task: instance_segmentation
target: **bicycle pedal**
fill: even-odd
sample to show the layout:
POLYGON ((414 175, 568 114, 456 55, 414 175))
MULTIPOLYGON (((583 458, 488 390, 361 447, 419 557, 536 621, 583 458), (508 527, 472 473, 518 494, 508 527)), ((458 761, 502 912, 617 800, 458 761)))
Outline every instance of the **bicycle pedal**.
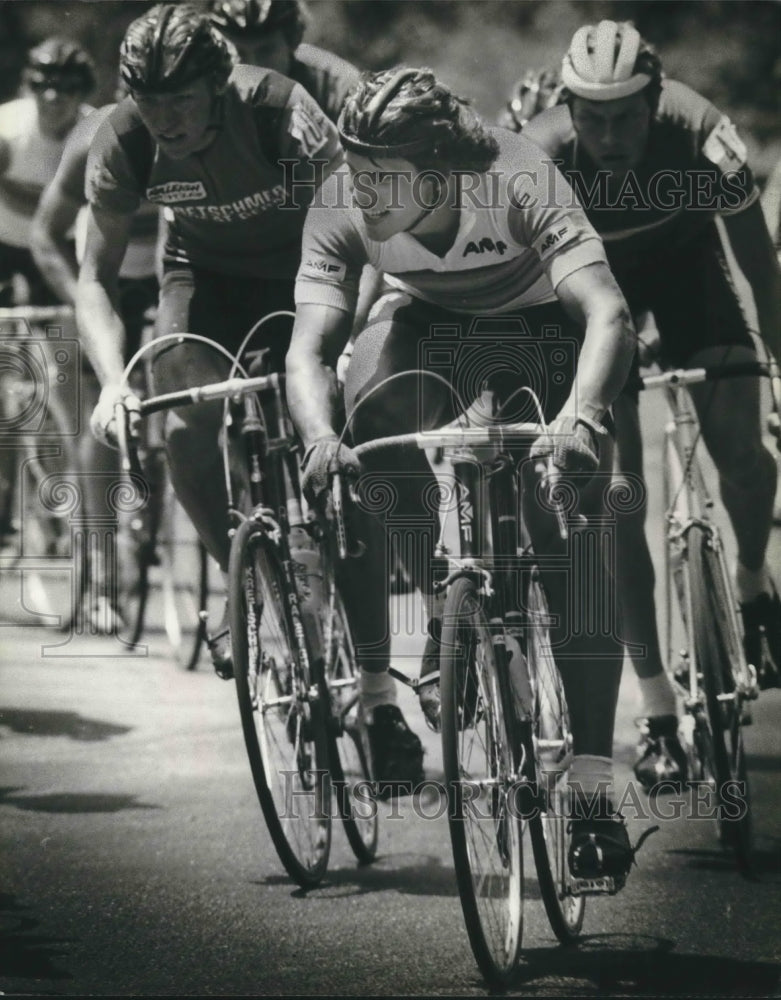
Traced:
POLYGON ((615 880, 612 876, 603 876, 594 878, 572 877, 569 882, 569 893, 573 896, 600 895, 615 895, 618 891, 615 880))

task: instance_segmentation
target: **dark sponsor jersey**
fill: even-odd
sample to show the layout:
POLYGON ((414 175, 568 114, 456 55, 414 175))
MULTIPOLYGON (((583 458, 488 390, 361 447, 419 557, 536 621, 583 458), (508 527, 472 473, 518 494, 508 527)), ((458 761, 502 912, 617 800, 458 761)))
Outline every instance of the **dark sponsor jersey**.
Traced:
POLYGON ((567 106, 559 106, 540 113, 525 126, 523 134, 543 149, 570 180, 593 225, 602 236, 611 265, 618 272, 639 266, 653 256, 663 256, 681 249, 710 225, 716 215, 729 215, 743 210, 759 196, 746 160, 746 149, 729 119, 705 98, 678 81, 664 81, 658 108, 651 124, 647 149, 640 165, 620 180, 611 183, 607 172, 599 171, 578 142, 567 106))
POLYGON ((306 210, 319 180, 342 156, 335 127, 299 84, 271 70, 241 65, 235 68, 216 110, 216 136, 206 150, 176 161, 155 147, 132 99, 123 100, 100 127, 90 150, 86 180, 86 195, 91 204, 124 215, 135 211, 143 198, 164 209, 168 227, 166 262, 198 266, 221 273, 281 279, 294 277, 299 261, 301 236, 306 210))
POLYGON ((296 49, 291 64, 289 76, 304 87, 326 114, 331 121, 336 122, 347 94, 358 82, 360 75, 359 69, 335 54, 304 42, 296 49))
POLYGON ((361 212, 352 202, 352 181, 345 165, 327 179, 310 210, 304 234, 296 291, 296 302, 328 305, 348 311, 354 311, 362 266, 368 263, 384 274, 387 283, 425 301, 467 313, 498 313, 554 301, 556 285, 575 270, 605 258, 601 241, 574 199, 565 178, 557 171, 543 168, 539 150, 523 138, 501 129, 493 129, 501 150, 492 169, 482 174, 463 173, 458 191, 459 229, 451 247, 443 256, 429 251, 409 233, 398 234, 381 243, 368 237, 361 212))

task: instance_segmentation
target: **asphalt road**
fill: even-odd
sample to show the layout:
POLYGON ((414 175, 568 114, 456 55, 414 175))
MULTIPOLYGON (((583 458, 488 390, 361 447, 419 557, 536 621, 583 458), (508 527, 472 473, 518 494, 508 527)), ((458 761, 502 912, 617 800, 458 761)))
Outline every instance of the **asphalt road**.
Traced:
MULTIPOLYGON (((0 577, 0 769, 0 919, 0 990, 9 995, 206 996, 229 995, 482 995, 486 993, 469 948, 456 890, 446 820, 431 797, 382 807, 380 858, 370 867, 357 867, 341 829, 335 829, 330 870, 320 889, 304 893, 287 878, 266 835, 243 747, 233 683, 220 682, 205 664, 190 674, 173 665, 160 632, 151 634, 146 656, 124 656, 113 640, 93 637, 65 646, 55 627, 29 625, 37 600, 36 580, 8 568, 0 577)), ((530 868, 524 933, 525 957, 515 993, 534 996, 778 996, 781 965, 781 799, 779 795, 781 691, 764 692, 745 731, 756 821, 757 875, 751 882, 738 875, 718 844, 712 821, 693 818, 692 798, 682 798, 683 816, 665 820, 643 848, 626 887, 616 898, 588 902, 583 940, 576 949, 560 949, 548 927, 530 868)), ((619 786, 630 778, 639 703, 631 670, 625 671, 616 741, 619 786)), ((428 776, 442 777, 437 737, 427 731, 416 704, 403 692, 405 715, 425 740, 428 776)), ((418 629, 397 636, 394 664, 412 670, 423 643, 418 629)), ((652 821, 630 814, 632 840, 652 821)))

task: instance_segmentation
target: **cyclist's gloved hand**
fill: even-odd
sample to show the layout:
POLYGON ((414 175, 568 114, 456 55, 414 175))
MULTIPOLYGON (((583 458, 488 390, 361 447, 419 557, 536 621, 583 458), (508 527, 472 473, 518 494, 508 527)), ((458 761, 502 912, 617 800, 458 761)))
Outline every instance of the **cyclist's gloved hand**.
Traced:
POLYGON ((607 436, 607 431, 603 425, 584 417, 561 415, 549 425, 547 434, 541 435, 533 444, 530 453, 531 458, 549 458, 555 468, 564 473, 587 473, 592 474, 597 470, 599 463, 600 439, 607 436))
POLYGON ((118 384, 109 384, 103 387, 97 404, 94 409, 90 419, 90 427, 93 434, 99 441, 111 447, 117 448, 117 434, 115 410, 117 405, 122 402, 128 411, 128 428, 131 435, 136 434, 140 420, 140 402, 137 396, 126 386, 118 384))
POLYGON ((329 435, 311 443, 304 454, 302 465, 301 480, 302 490, 308 503, 313 507, 321 504, 330 484, 330 477, 338 473, 348 477, 357 478, 361 471, 360 460, 353 450, 341 443, 336 435, 329 435))

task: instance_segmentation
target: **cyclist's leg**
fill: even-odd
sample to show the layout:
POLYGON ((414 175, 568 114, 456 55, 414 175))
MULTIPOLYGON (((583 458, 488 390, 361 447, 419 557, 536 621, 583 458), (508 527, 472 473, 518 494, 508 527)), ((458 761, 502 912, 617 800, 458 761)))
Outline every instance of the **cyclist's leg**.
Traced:
MULTIPOLYGON (((101 443, 89 430, 89 417, 97 403, 100 387, 97 378, 85 360, 82 382, 82 416, 81 433, 78 439, 78 464, 84 474, 84 507, 88 523, 95 524, 95 532, 100 539, 104 533, 100 526, 106 523, 107 516, 113 521, 115 512, 106 510, 107 486, 112 477, 118 479, 120 473, 118 452, 101 443)), ((85 612, 90 618, 94 627, 107 632, 115 630, 117 614, 121 614, 121 609, 114 606, 116 582, 112 577, 118 567, 107 565, 108 550, 105 545, 99 545, 92 550, 89 568, 89 578, 85 583, 85 594, 87 601, 85 612)), ((140 345, 146 310, 157 302, 158 287, 154 275, 146 278, 120 280, 120 311, 126 328, 125 362, 131 358, 140 345)))
MULTIPOLYGON (((694 387, 693 396, 705 443, 718 471, 721 498, 729 516, 737 544, 736 587, 744 618, 747 659, 761 669, 761 629, 764 633, 777 671, 763 674, 761 680, 764 686, 778 683, 778 673, 781 668, 781 602, 766 559, 777 484, 776 462, 772 454, 763 443, 761 430, 759 380, 755 378, 736 378, 694 387)), ((699 350, 689 361, 694 366, 719 364, 724 358, 724 347, 699 350)), ((755 360, 756 355, 751 348, 737 344, 729 351, 729 361, 755 360)))
MULTIPOLYGON (((14 508, 18 479, 19 453, 11 448, 0 448, 0 545, 4 536, 13 534, 16 529, 14 519, 16 512, 14 508)), ((11 246, 0 241, 0 307, 9 308, 17 305, 16 297, 15 278, 19 271, 19 261, 23 254, 20 248, 11 246)), ((13 404, 11 394, 14 388, 14 377, 6 372, 0 374, 0 416, 6 419, 10 417, 13 404)), ((12 354, 15 349, 11 341, 7 346, 12 354)))
MULTIPOLYGON (((219 342, 232 356, 237 353, 251 327, 265 314, 283 309, 294 310, 293 282, 219 275, 199 269, 179 266, 165 270, 156 324, 156 335, 188 331, 219 342)), ((191 520, 202 542, 223 571, 227 573, 229 549, 225 471, 219 442, 222 431, 223 404, 216 401, 169 412, 166 417, 165 438, 170 477, 176 496, 191 520)), ((205 344, 187 341, 163 348, 152 362, 153 389, 158 393, 225 379, 231 364, 224 355, 205 344)), ((270 370, 282 370, 291 332, 291 322, 280 320, 266 326, 252 342, 254 348, 270 347, 270 370)), ((231 659, 226 615, 209 642, 215 668, 221 677, 231 677, 231 659)), ((231 469, 236 490, 241 492, 243 471, 238 463, 231 469)))
MULTIPOLYGON (((379 764, 380 778, 408 775, 411 781, 420 770, 421 752, 420 742, 407 728, 397 708, 395 686, 387 672, 390 650, 389 595, 389 531, 401 527, 408 535, 406 568, 430 609, 433 598, 431 559, 439 528, 436 504, 432 504, 437 480, 424 454, 416 449, 383 451, 377 458, 366 457, 361 485, 366 517, 374 522, 370 527, 372 543, 363 566, 349 565, 362 623, 357 639, 363 701, 375 720, 388 716, 392 723, 372 735, 375 764, 379 755, 387 764, 379 764)), ((400 293, 391 293, 375 308, 371 323, 357 338, 345 383, 345 407, 353 440, 358 443, 387 435, 439 425, 451 417, 443 403, 443 391, 436 383, 422 386, 417 370, 420 364, 418 354, 421 331, 427 331, 430 320, 426 308, 400 293), (411 374, 373 392, 385 378, 403 371, 411 374)))
MULTIPOLYGON (((192 521, 202 541, 223 572, 227 572, 229 549, 225 476, 218 440, 222 425, 223 403, 215 402, 168 411, 165 422, 165 439, 171 480, 178 499, 192 521)), ((162 283, 156 325, 156 336, 180 332, 188 332, 224 341, 224 332, 229 324, 236 341, 236 332, 232 317, 234 302, 230 297, 219 302, 215 284, 204 274, 188 268, 178 268, 165 271, 162 283), (231 310, 226 308, 225 302, 231 302, 231 310)), ((204 344, 187 340, 180 344, 173 342, 161 348, 152 358, 153 391, 163 393, 225 379, 229 373, 230 363, 223 355, 204 344)), ((235 310, 243 312, 237 300, 235 310)))
MULTIPOLYGON (((747 657, 752 663, 761 644, 760 629, 764 629, 775 661, 781 660, 781 605, 765 561, 772 520, 777 477, 774 457, 763 444, 759 405, 760 396, 758 378, 727 379, 692 388, 704 440, 718 471, 721 496, 735 533, 738 551, 737 596, 743 606, 747 657)), ((652 304, 659 328, 663 354, 670 365, 721 364, 744 360, 755 361, 754 345, 715 226, 711 226, 693 248, 687 248, 686 256, 669 261, 664 274, 655 277, 663 281, 652 304)))
MULTIPOLYGON (((567 475, 566 482, 576 490, 577 512, 584 521, 571 527, 567 541, 561 539, 556 518, 545 504, 539 503, 535 487, 539 473, 537 462, 522 461, 525 520, 540 568, 551 615, 550 637, 555 660, 563 681, 569 711, 573 741, 573 760, 568 775, 573 826, 568 858, 573 876, 586 877, 611 876, 620 889, 632 863, 633 853, 623 820, 615 811, 613 763, 614 726, 624 655, 619 600, 612 567, 616 541, 615 513, 608 504, 613 484, 613 436, 600 445, 600 466, 593 476, 567 475)), ((557 305, 527 310, 524 316, 533 335, 556 324, 562 333, 552 345, 537 335, 537 340, 552 352, 544 355, 545 416, 548 421, 557 414, 572 390, 572 375, 557 385, 554 347, 577 341, 579 334, 557 305)))
POLYGON ((618 512, 616 518, 616 572, 622 612, 622 631, 639 685, 645 716, 634 772, 644 788, 649 789, 655 785, 672 789, 670 782, 678 783, 686 779, 687 765, 686 756, 677 734, 678 724, 675 692, 663 666, 658 633, 654 590, 655 575, 645 530, 647 500, 643 474, 643 448, 636 394, 628 390, 620 395, 613 407, 616 430, 615 466, 617 486, 626 476, 626 495, 635 499, 618 512))

